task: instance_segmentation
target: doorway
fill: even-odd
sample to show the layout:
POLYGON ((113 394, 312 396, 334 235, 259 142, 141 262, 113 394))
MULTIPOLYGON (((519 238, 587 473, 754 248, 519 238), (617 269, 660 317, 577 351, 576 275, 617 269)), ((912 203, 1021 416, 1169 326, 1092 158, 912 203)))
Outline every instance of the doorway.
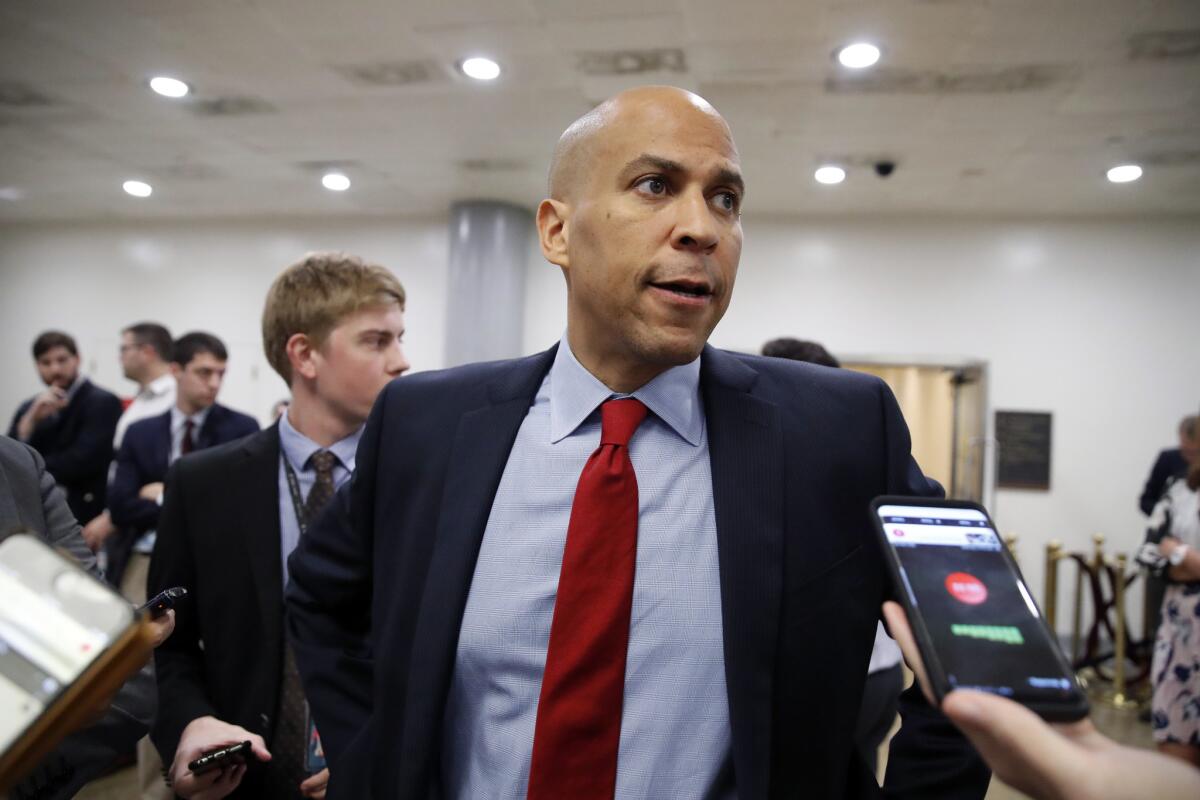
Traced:
POLYGON ((843 362, 844 367, 880 377, 891 388, 906 419, 912 439, 912 453, 924 473, 943 485, 949 498, 983 502, 987 446, 986 429, 986 366, 984 362, 968 361, 952 364, 900 363, 857 357, 843 362))

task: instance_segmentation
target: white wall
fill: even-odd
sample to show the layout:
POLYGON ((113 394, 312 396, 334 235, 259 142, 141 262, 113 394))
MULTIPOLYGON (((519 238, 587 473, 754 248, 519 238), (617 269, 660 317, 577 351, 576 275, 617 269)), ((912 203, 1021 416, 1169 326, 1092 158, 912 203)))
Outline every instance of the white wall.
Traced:
MULTIPOLYGON (((1157 449, 1171 444, 1177 419, 1200 406, 1200 373, 1194 352, 1200 328, 1200 229, 1195 220, 1059 222, 750 220, 733 305, 712 339, 717 346, 754 351, 769 337, 791 335, 819 339, 839 355, 940 359, 977 358, 988 362, 991 409, 1050 411, 1055 416, 1051 491, 1001 491, 990 500, 1002 530, 1018 534, 1022 565, 1040 597, 1045 542, 1055 537, 1076 548, 1088 547, 1092 532, 1103 531, 1114 545, 1130 550, 1144 532, 1135 501, 1157 449)), ((444 218, 425 221, 368 220, 349 224, 308 220, 231 223, 20 227, 0 228, 0 340, 10 344, 0 350, 0 414, 39 388, 27 348, 40 329, 59 325, 79 337, 87 368, 101 383, 128 395, 133 386, 119 377, 115 348, 120 327, 139 318, 161 319, 176 332, 205 327, 226 339, 233 351, 224 401, 263 417, 284 389, 261 357, 258 327, 263 293, 277 271, 310 249, 346 249, 394 268, 409 291, 407 349, 416 370, 442 366, 448 237, 444 218)), ((525 305, 525 350, 530 353, 555 341, 565 326, 563 281, 557 270, 531 254, 525 305)))
POLYGON ((39 330, 60 327, 77 338, 86 371, 100 384, 124 396, 136 391, 135 385, 122 377, 117 359, 119 332, 123 326, 142 320, 162 321, 176 336, 193 329, 209 330, 224 340, 231 354, 221 401, 267 421, 272 404, 287 394, 286 386, 268 365, 261 347, 260 321, 265 292, 278 272, 312 250, 345 250, 390 268, 400 277, 408 296, 405 343, 407 356, 419 369, 442 366, 448 241, 444 221, 372 221, 357 223, 315 221, 13 227, 0 228, 0 341, 10 343, 0 350, 0 415, 6 425, 17 403, 40 388, 28 347, 39 330))

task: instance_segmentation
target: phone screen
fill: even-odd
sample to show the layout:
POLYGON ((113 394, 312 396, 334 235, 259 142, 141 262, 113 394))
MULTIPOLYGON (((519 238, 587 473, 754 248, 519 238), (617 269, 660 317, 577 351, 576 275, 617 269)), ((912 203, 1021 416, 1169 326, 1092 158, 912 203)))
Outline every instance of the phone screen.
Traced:
POLYGON ((1049 636, 1033 598, 1004 551, 1004 545, 983 512, 975 509, 883 504, 877 510, 885 537, 899 562, 899 572, 910 601, 925 626, 949 688, 971 688, 1003 695, 1024 702, 1060 703, 1080 699, 1081 694, 1049 636))
POLYGON ((27 535, 13 535, 0 543, 0 753, 7 749, 73 681, 134 621, 129 604, 87 573, 39 541, 27 535))

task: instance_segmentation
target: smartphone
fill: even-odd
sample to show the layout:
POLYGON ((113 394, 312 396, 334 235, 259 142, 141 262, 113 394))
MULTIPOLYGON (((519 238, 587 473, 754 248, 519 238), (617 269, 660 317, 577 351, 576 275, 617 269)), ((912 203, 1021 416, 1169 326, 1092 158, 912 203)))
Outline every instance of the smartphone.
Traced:
POLYGON ((187 595, 187 590, 183 587, 173 587, 164 590, 148 600, 138 610, 148 612, 151 618, 158 618, 162 616, 169 610, 173 609, 176 603, 187 595))
POLYGON ((189 770, 194 774, 201 774, 230 765, 245 763, 251 750, 250 740, 239 743, 208 752, 188 764, 189 770))
POLYGON ((96 661, 136 623, 134 609, 119 594, 34 536, 16 533, 0 541, 0 753, 6 753, 56 701, 96 661))
POLYGON ((1051 721, 1073 721, 1088 715, 1087 699, 1042 615, 1018 567, 982 505, 963 501, 886 496, 875 499, 870 509, 897 595, 905 609, 937 701, 956 688, 981 690, 1011 698, 1051 721))

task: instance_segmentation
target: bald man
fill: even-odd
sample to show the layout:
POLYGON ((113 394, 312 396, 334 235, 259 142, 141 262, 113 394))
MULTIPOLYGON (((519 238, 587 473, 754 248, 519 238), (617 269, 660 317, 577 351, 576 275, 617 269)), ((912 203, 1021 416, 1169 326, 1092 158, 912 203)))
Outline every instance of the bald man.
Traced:
MULTIPOLYGON (((420 374, 390 384, 371 413, 358 453, 356 475, 291 556, 287 603, 293 648, 330 765, 329 798, 665 798, 874 797, 880 791, 854 748, 854 729, 885 584, 883 564, 867 523, 868 501, 880 494, 938 494, 912 461, 907 428, 885 384, 869 376, 715 350, 705 343, 730 302, 741 250, 744 183, 731 130, 710 104, 694 94, 668 87, 643 87, 615 96, 567 128, 556 149, 537 223, 542 252, 566 279, 568 324, 560 343, 533 357, 420 374)), ((909 693, 889 766, 889 792, 916 797, 983 797, 989 775, 961 736, 916 693, 909 693)))

